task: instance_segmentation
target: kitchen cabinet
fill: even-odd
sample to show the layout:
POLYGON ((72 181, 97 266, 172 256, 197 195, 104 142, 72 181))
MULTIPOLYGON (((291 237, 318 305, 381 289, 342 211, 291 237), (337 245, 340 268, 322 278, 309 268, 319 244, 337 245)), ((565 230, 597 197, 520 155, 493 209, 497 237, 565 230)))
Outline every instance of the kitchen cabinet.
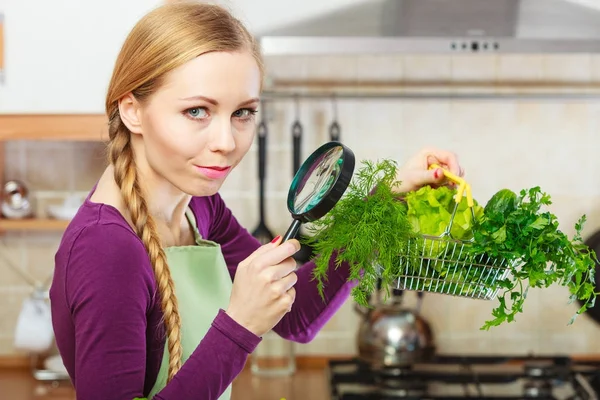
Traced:
POLYGON ((0 83, 0 113, 102 113, 104 109, 104 99, 116 57, 126 36, 138 19, 152 8, 162 3, 162 0, 138 0, 134 1, 108 0, 96 2, 84 2, 77 0, 43 1, 19 0, 5 0, 0 6, 0 12, 4 17, 4 79, 0 83))

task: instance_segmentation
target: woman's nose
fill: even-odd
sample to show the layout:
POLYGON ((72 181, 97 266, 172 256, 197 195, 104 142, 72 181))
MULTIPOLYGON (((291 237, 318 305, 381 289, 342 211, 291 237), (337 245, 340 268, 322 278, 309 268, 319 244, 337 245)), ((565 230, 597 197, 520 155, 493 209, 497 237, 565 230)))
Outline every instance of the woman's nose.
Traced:
POLYGON ((236 147, 234 137, 233 127, 231 123, 230 119, 221 119, 215 125, 214 130, 212 133, 210 142, 209 146, 212 151, 229 152, 233 151, 236 147))

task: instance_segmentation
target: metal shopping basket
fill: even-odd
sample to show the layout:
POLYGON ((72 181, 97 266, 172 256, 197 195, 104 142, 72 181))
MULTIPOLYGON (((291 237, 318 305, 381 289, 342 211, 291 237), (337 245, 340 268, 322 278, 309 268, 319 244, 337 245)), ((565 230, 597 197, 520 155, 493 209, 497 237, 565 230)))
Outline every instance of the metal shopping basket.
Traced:
MULTIPOLYGON (((499 282, 507 278, 512 264, 503 258, 495 258, 469 251, 469 247, 474 242, 474 238, 467 240, 460 240, 452 237, 451 230, 454 218, 462 199, 466 195, 467 205, 470 209, 473 220, 475 220, 474 204, 470 185, 463 179, 443 168, 445 177, 458 184, 457 192, 454 198, 455 204, 448 226, 440 236, 424 235, 408 242, 405 254, 401 256, 396 286, 398 289, 431 292, 478 299, 491 300, 495 298, 500 288, 499 282)), ((439 165, 433 164, 430 168, 440 168, 439 165)))

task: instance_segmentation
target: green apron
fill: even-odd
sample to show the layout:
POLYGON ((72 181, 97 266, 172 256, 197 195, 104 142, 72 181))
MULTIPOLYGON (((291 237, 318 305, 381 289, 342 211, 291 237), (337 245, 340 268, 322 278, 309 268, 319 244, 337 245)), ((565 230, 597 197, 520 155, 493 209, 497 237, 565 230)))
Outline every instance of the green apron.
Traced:
MULTIPOLYGON (((207 240, 203 240, 197 228, 195 217, 189 208, 186 213, 186 217, 193 228, 196 245, 167 247, 165 250, 172 277, 174 281, 181 319, 181 340, 183 351, 183 362, 185 362, 194 351, 209 329, 220 308, 227 309, 233 284, 219 244, 207 240)), ((168 374, 168 362, 169 356, 168 349, 165 342, 163 358, 156 382, 148 397, 150 399, 165 387, 168 374)), ((223 400, 231 399, 231 384, 218 399, 223 400)))

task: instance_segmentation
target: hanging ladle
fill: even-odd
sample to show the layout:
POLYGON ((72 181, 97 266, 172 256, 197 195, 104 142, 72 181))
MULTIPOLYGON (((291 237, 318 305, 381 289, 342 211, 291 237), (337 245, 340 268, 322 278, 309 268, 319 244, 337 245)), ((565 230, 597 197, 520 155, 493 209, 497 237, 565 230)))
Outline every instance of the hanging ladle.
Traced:
MULTIPOLYGON (((293 151, 293 174, 295 175, 300 168, 301 158, 301 149, 303 132, 303 128, 300 119, 300 105, 297 96, 295 99, 295 119, 292 125, 293 151)), ((306 238, 301 229, 298 230, 298 240, 300 241, 301 247, 299 251, 295 253, 293 257, 299 264, 303 264, 309 261, 314 256, 314 250, 312 246, 305 242, 306 238)))
POLYGON ((252 235, 258 239, 261 244, 269 243, 274 237, 273 232, 266 226, 265 207, 265 195, 266 157, 267 159, 266 151, 267 143, 266 145, 268 127, 267 129, 265 104, 262 114, 261 121, 257 129, 258 143, 258 166, 259 188, 259 222, 258 224, 252 233, 252 235))
POLYGON ((333 141, 340 141, 340 133, 341 129, 338 120, 337 105, 335 96, 334 95, 332 99, 333 115, 333 119, 331 124, 330 125, 329 130, 330 140, 333 141))

